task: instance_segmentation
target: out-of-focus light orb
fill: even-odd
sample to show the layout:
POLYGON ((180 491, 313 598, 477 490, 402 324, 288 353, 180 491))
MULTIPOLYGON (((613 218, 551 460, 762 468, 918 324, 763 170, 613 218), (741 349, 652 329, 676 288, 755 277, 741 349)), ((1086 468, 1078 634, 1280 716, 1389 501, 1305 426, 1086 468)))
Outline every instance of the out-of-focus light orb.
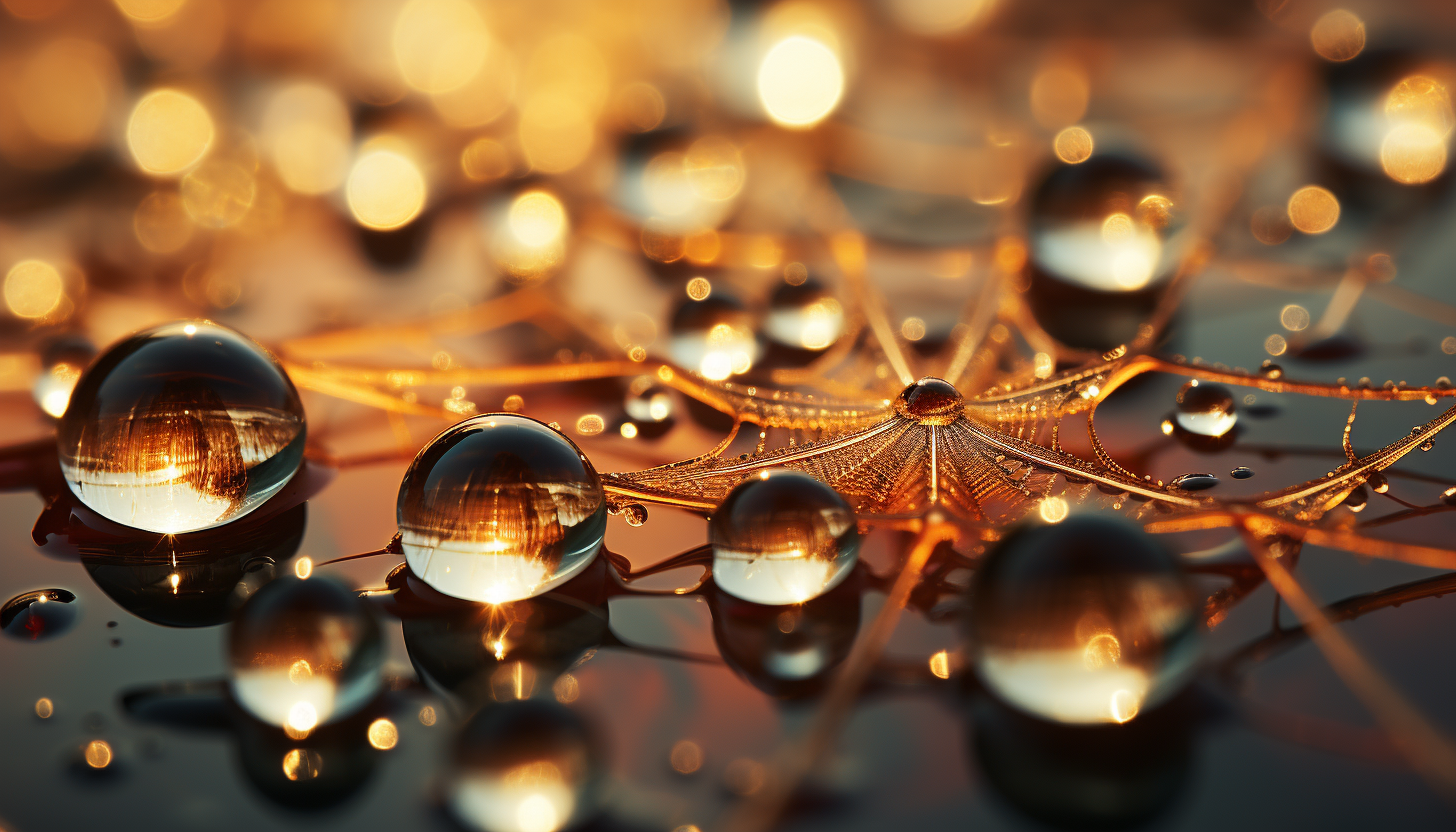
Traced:
POLYGON ((933 37, 953 35, 988 19, 1000 0, 886 0, 886 7, 892 18, 903 28, 915 34, 933 37))
POLYGON ((1384 112, 1388 128, 1380 145, 1380 163, 1386 174, 1401 184, 1422 184, 1438 177, 1445 169, 1454 119, 1450 96, 1446 87, 1435 79, 1422 75, 1413 75, 1399 81, 1386 96, 1384 112))
POLYGON ((28 259, 15 264, 7 273, 4 281, 3 294, 7 308, 16 316, 29 319, 37 319, 47 317, 60 306, 65 296, 63 279, 58 269, 47 261, 28 259))
POLYGON ((135 105, 127 126, 128 146, 138 166, 148 173, 166 176, 179 174, 201 159, 210 148, 214 139, 214 123, 208 112, 196 98, 178 90, 164 88, 147 93, 135 105))
POLYGON ((424 208, 426 197, 426 182, 418 166, 409 157, 393 150, 380 148, 364 152, 355 162, 349 174, 346 186, 346 199, 352 213, 359 224, 374 230, 392 230, 405 226, 416 218, 424 208))
POLYGON ((500 141, 487 137, 480 137, 469 143, 461 153, 461 169, 469 179, 478 182, 484 182, 502 178, 511 172, 513 166, 510 152, 500 141))
POLYGON ((1317 54, 1329 61, 1338 62, 1348 61, 1358 56, 1365 46, 1366 35, 1364 22, 1352 12, 1342 9, 1337 9, 1326 13, 1317 20, 1311 30, 1310 36, 1312 45, 1317 54))
POLYGON ((297 193, 322 194, 333 190, 343 183, 348 173, 352 127, 350 116, 342 100, 332 89, 318 84, 301 82, 287 86, 271 96, 264 114, 260 138, 269 160, 286 186, 297 193))
POLYGON ((234 699, 248 712, 265 723, 284 728, 293 737, 305 736, 315 728, 351 715, 372 700, 382 687, 384 650, 380 628, 367 604, 351 591, 327 578, 300 580, 282 577, 262 586, 247 600, 230 626, 228 637, 229 680, 234 699))
POLYGON ((65 147, 84 147, 95 139, 106 118, 115 81, 116 67, 110 52, 96 43, 73 38, 59 38, 43 45, 26 60, 13 87, 17 106, 26 125, 43 141, 65 147))
POLYGON ((1340 206, 1336 197, 1328 189, 1310 184, 1299 189, 1292 194, 1287 203, 1287 211, 1290 222, 1297 230, 1307 234, 1319 234, 1327 232, 1336 225, 1340 214, 1340 206))
POLYGON ((801 604, 825 594, 846 578, 857 561, 860 540, 855 513, 847 501, 833 489, 806 473, 781 469, 754 474, 732 489, 710 519, 709 538, 713 551, 712 576, 718 588, 737 598, 763 605, 801 604))
POLYGON ((42 350, 40 371, 32 387, 33 398, 42 411, 51 417, 59 419, 66 410, 75 387, 82 373, 95 356, 96 350, 89 340, 79 336, 60 336, 42 350))
POLYGON ((398 729, 394 722, 386 718, 380 718, 373 721, 367 729, 367 738, 370 745, 374 748, 380 750, 391 750, 397 745, 399 737, 398 729))
POLYGON ((634 132, 644 132, 652 130, 661 124, 666 115, 666 102, 661 92, 654 85, 639 81, 627 85, 614 96, 614 108, 618 118, 626 128, 634 132))
POLYGON ((143 23, 159 23, 174 15, 186 4, 187 0, 114 0, 116 6, 128 19, 143 23))
POLYGON ((493 45, 484 21, 476 7, 465 0, 410 0, 400 11, 394 23, 392 43, 396 62, 406 82, 414 89, 429 94, 445 93, 465 85, 480 72, 493 45))
POLYGON ((81 376, 57 432, 61 469, 71 490, 83 504, 113 522, 156 533, 179 534, 221 525, 251 512, 284 487, 302 463, 306 431, 302 405, 289 378, 265 350, 237 332, 205 321, 178 321, 143 330, 109 347, 81 376))
POLYGON ((1090 95, 1090 87, 1086 71, 1079 65, 1058 61, 1045 66, 1033 78, 1030 90, 1030 104, 1034 117, 1046 128, 1059 128, 1074 124, 1082 118, 1086 111, 1090 95))
POLYGON ((593 733, 577 714, 559 703, 542 700, 523 700, 502 703, 481 709, 462 728, 455 745, 445 791, 448 809, 466 828, 480 832, 552 832, 580 825, 597 811, 604 766, 603 756, 593 733))
POLYGON ((818 351, 825 349, 837 341, 844 331, 845 313, 843 305, 819 281, 808 279, 796 284, 787 282, 778 286, 773 293, 763 327, 765 334, 773 341, 792 348, 818 351))
POLYGON ((747 372, 760 356, 761 346, 756 336, 757 324, 754 318, 738 300, 722 293, 716 293, 702 300, 685 299, 672 316, 670 328, 669 354, 677 363, 711 380, 723 380, 731 376, 747 372))
POLYGON ((1175 266, 1178 252, 1174 242, 1183 224, 1159 168, 1135 156, 1105 154, 1080 165, 1054 167, 1032 193, 1030 223, 1031 260, 1038 269, 1057 278, 1085 288, 1106 292, 1126 292, 1139 290, 1166 277, 1175 266))
POLYGON ((977 571, 970 592, 968 631, 974 668, 988 690, 1010 705, 1044 719, 1071 724, 1121 723, 1177 693, 1195 671, 1201 624, 1193 589, 1176 560, 1140 529, 1120 519, 1083 514, 1055 524, 1026 526, 1012 533, 990 552, 977 571))
POLYGON ((568 581, 591 563, 601 545, 606 527, 606 505, 600 479, 588 460, 568 438, 544 424, 520 415, 499 412, 470 418, 443 432, 421 451, 405 474, 398 496, 397 516, 402 546, 411 572, 443 594, 472 601, 500 604, 536 596, 568 581))
POLYGON ((757 77, 757 87, 760 100, 769 118, 783 126, 799 129, 811 127, 827 117, 837 106, 843 94, 845 78, 839 57, 832 48, 820 40, 804 35, 791 35, 774 44, 762 58, 757 77))
POLYGON ((1092 155, 1094 148, 1094 141, 1092 136, 1085 128, 1078 126, 1072 126, 1063 129, 1056 134, 1053 141, 1053 150, 1058 159, 1068 164, 1078 164, 1086 161, 1092 155))
POLYGON ((512 235, 523 245, 535 248, 539 248, 558 243, 563 239, 567 227, 566 214, 563 206, 555 196, 545 191, 531 191, 520 195, 513 201, 509 210, 508 219, 512 235))
POLYGON ((547 173, 561 173, 573 169, 584 160, 592 147, 595 132, 591 113, 580 99, 553 90, 549 90, 529 96, 521 107, 518 124, 518 135, 524 156, 534 169, 547 173))
POLYGON ((724 201, 734 198, 744 186, 745 174, 742 153, 736 145, 723 137, 709 136, 700 139, 693 143, 683 157, 683 168, 690 187, 698 198, 714 201, 724 201))
POLYGON ((216 229, 226 228, 240 222, 253 205, 258 193, 257 182, 252 170, 238 160, 213 157, 192 168, 183 178, 180 188, 183 206, 190 218, 199 226, 216 229))
POLYGON ((104 740, 93 740, 87 744, 84 750, 84 758, 87 765, 94 769, 103 769, 110 765, 114 758, 113 751, 110 745, 104 740))
POLYGON ((159 190, 148 195, 139 203, 133 214, 133 229, 140 244, 149 251, 160 254, 170 254, 183 248, 191 238, 194 226, 191 218, 185 208, 180 194, 169 190, 159 190))

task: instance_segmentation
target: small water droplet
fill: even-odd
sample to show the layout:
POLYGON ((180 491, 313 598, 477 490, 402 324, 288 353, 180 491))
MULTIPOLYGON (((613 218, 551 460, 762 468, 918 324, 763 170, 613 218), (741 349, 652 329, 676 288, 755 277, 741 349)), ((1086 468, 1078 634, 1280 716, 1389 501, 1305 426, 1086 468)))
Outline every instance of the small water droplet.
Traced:
POLYGON ((1434 439, 1427 439, 1419 445, 1419 449, 1424 452, 1432 450, 1434 446, 1434 439))
POLYGON ((1219 481, 1215 474, 1208 473, 1186 473, 1175 478, 1169 483, 1170 487, 1186 491, 1197 491, 1209 489, 1217 485, 1219 481))
POLYGON ((1234 398, 1230 390, 1220 385, 1200 383, 1196 380, 1188 383, 1181 389, 1176 398, 1177 408, 1175 419, 1177 426, 1197 436, 1210 437, 1221 437, 1227 435, 1237 423, 1237 415, 1234 398))
POLYGON ((1281 379, 1284 374, 1283 368, 1278 364, 1266 359, 1262 364, 1260 370, 1260 375, 1268 379, 1274 380, 1281 379))
POLYGON ((1241 466, 1231 470, 1231 476, 1236 479, 1247 479, 1253 477, 1255 472, 1250 467, 1241 466))
POLYGON ((1384 494, 1389 490, 1389 484, 1385 475, 1378 471, 1371 473, 1367 479, 1367 483, 1375 493, 1384 494))
POLYGON ((635 527, 639 527, 645 524, 648 519, 648 511, 644 505, 634 503, 628 505, 622 509, 622 514, 628 525, 635 527))
POLYGON ((74 594, 64 589, 43 589, 20 594, 0 606, 0 627, 6 634, 18 639, 28 641, 37 641, 60 635, 70 629, 79 615, 79 605, 74 594))
POLYGON ((1362 485, 1352 490, 1346 497, 1342 503, 1356 513, 1363 511, 1366 507, 1368 503, 1369 497, 1366 487, 1362 485))

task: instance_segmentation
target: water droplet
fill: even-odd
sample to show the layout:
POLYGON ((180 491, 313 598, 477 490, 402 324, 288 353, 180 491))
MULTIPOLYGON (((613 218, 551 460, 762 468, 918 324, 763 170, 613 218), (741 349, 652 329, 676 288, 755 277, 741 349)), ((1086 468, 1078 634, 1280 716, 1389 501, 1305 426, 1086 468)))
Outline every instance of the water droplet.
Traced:
POLYGON ((836 491, 811 476, 796 471, 776 470, 753 475, 731 490, 710 520, 709 537, 714 553, 712 572, 717 587, 734 596, 760 605, 800 604, 823 594, 845 579, 857 560, 860 538, 853 509, 836 491))
POLYGON ((820 695, 850 651, 861 624, 862 583, 851 577, 827 593, 801 604, 790 606, 767 606, 739 599, 718 588, 708 594, 712 617, 715 643, 729 667, 761 691, 777 698, 797 699, 820 695))
POLYGON ((1373 471, 1369 475, 1366 481, 1372 490, 1376 493, 1383 494, 1388 492, 1389 488, 1389 483, 1385 475, 1379 471, 1373 471))
POLYGON ((67 335, 55 338, 42 348, 40 372, 32 387, 33 399, 45 414, 58 419, 63 415, 69 403, 73 391, 83 371, 92 361, 97 351, 88 339, 78 335, 67 335))
POLYGON ((1446 489, 1442 494, 1441 497, 1442 502, 1447 505, 1456 505, 1456 487, 1446 489))
POLYGON ((1236 479, 1247 479, 1253 477, 1255 472, 1250 467, 1241 466, 1231 470, 1231 476, 1236 479))
POLYGON ((1235 426, 1238 418, 1233 395, 1226 387, 1194 381, 1184 386, 1176 397, 1177 408, 1175 420, 1178 427, 1197 436, 1218 438, 1227 435, 1235 426))
POLYGON ((456 598, 496 604, 532 597, 560 585, 584 569, 593 560, 604 538, 607 511, 600 480, 594 468, 568 438, 535 420, 513 414, 489 414, 468 419, 444 431, 420 452, 406 473, 397 500, 397 516, 403 549, 411 571, 434 589, 456 598))
POLYGON ((1352 511, 1358 513, 1364 510, 1368 504, 1369 498, 1368 491, 1364 485, 1360 485, 1353 489, 1345 498, 1343 504, 1352 511))
POLYGON ((674 402, 671 391, 664 386, 657 383, 649 376, 641 376, 634 380, 624 400, 624 409, 628 416, 642 428, 656 424, 670 422, 674 414, 674 402))
POLYGON ((624 507, 621 512, 628 525, 635 527, 639 527, 645 524, 648 519, 648 511, 644 505, 633 503, 624 507))
POLYGON ((961 416, 965 406, 963 397, 953 385, 939 378, 928 377, 921 379, 905 388, 895 401, 896 412, 907 418, 913 419, 923 424, 949 424, 961 416))
POLYGON ((1434 446, 1434 439, 1427 439, 1419 445, 1419 449, 1424 452, 1432 450, 1434 446))
POLYGON ((83 504, 110 520, 139 529, 167 534, 190 532, 226 523, 253 511, 284 486, 302 463, 305 434, 304 414, 296 390, 276 362, 258 345, 230 329, 202 321, 169 323, 136 333, 107 349, 80 378, 58 430, 61 467, 71 489, 83 504))
POLYGON ((1260 370, 1260 375, 1268 379, 1274 380, 1281 379, 1285 373, 1280 365, 1269 360, 1265 360, 1262 364, 1260 370))
POLYGON ((762 348, 757 336, 758 324, 753 315, 736 299, 724 293, 716 292, 703 301, 685 300, 673 314, 670 328, 669 355, 681 366, 711 380, 722 380, 748 371, 759 358, 762 348))
POLYGON ((229 630, 230 688, 235 699, 246 711, 267 724, 283 727, 295 738, 305 736, 316 727, 352 714, 373 699, 381 687, 384 650, 380 629, 367 605, 352 592, 326 578, 315 577, 308 580, 281 578, 259 589, 242 608, 229 630))
POLYGON ((1178 692, 1194 671, 1199 651, 1200 622, 1194 591, 1175 558, 1135 525, 1113 518, 1079 514, 1060 524, 1026 527, 1012 533, 989 553, 976 575, 971 590, 969 629, 974 667, 988 689, 1007 703, 1044 719, 1073 724, 1124 722, 1178 692))
POLYGON ((0 629, 13 638, 28 641, 37 641, 54 637, 63 634, 73 626, 80 613, 79 605, 74 594, 67 590, 54 588, 29 591, 10 599, 0 609, 0 629))
POLYGON ((482 709, 462 727, 452 754, 452 766, 445 788, 445 800, 452 814, 467 828, 479 832, 511 832, 556 830, 576 826, 597 813, 605 763, 598 742, 587 724, 571 709, 547 700, 526 700, 503 703, 482 709))
POLYGON ((834 343, 843 332, 845 324, 845 312, 841 303, 819 281, 809 278, 798 284, 783 283, 778 286, 771 297, 768 312, 763 324, 763 330, 770 340, 789 348, 816 351, 825 349, 834 343))
POLYGON ((1186 491, 1197 491, 1209 489, 1217 485, 1219 481, 1216 475, 1209 473, 1188 473, 1176 477, 1169 483, 1170 487, 1186 491))

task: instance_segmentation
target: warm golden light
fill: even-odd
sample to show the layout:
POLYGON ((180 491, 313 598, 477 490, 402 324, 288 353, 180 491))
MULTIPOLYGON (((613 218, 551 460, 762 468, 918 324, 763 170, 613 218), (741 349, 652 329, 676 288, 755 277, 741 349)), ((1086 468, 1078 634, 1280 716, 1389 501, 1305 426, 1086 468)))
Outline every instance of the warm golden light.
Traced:
POLYGON ((1335 196, 1328 190, 1318 186, 1311 185, 1300 188, 1290 198, 1287 205, 1289 219, 1294 228, 1306 234, 1318 234, 1326 232, 1335 226, 1340 214, 1340 205, 1335 196))
POLYGON ((52 701, 48 698, 41 698, 36 701, 34 708, 37 717, 41 719, 48 719, 54 714, 54 706, 52 701))
POLYGON ((369 744, 374 748, 380 750, 388 750, 393 748, 397 745, 399 736, 397 726, 387 718, 380 718, 375 720, 368 726, 367 737, 369 744))
POLYGON ((294 569, 296 576, 300 579, 307 579, 311 576, 313 569, 313 563, 310 557, 305 556, 300 558, 296 561, 294 569))
POLYGON ((673 769, 681 774, 691 774, 696 772, 702 767, 704 756, 701 746, 691 740, 684 739, 675 743, 670 752, 670 763, 673 769))
POLYGON ((404 80, 414 89, 429 94, 444 93, 466 84, 479 73, 492 46, 484 21, 475 6, 465 0, 411 0, 401 10, 394 24, 392 44, 396 61, 404 80))
POLYGON ((1135 717, 1140 710, 1141 700, 1137 693, 1124 689, 1119 689, 1112 694, 1109 704, 1109 714, 1114 722, 1121 723, 1126 723, 1135 717))
POLYGON ((1296 304, 1288 304, 1281 311, 1280 320, 1285 329, 1292 331, 1302 331, 1310 324, 1310 313, 1303 307, 1296 304))
POLYGON ((427 727, 435 725, 437 720, 436 710, 431 706, 427 705, 422 707, 418 714, 418 719, 421 724, 427 727))
POLYGON ((297 193, 322 194, 333 190, 343 183, 348 173, 352 127, 350 116, 342 100, 331 88, 312 83, 296 83, 279 90, 269 101, 262 122, 261 141, 271 163, 286 186, 297 193))
POLYGON ((474 181, 483 182, 498 179, 509 174, 512 168, 511 154, 506 147, 494 139, 484 137, 473 140, 461 153, 461 167, 466 176, 474 181))
POLYGON ((742 155, 738 147, 725 138, 709 136, 698 140, 687 151, 682 162, 687 181, 698 198, 713 201, 725 201, 737 195, 743 186, 745 177, 742 155))
POLYGON ((59 271, 50 263, 35 259, 20 261, 10 269, 5 278, 3 289, 5 302, 10 311, 18 317, 36 319, 49 315, 59 307, 64 297, 64 285, 59 271))
POLYGON ((214 126, 211 116, 196 98, 175 89, 159 89, 145 95, 135 105, 127 125, 127 143, 135 161, 142 170, 159 175, 177 175, 199 161, 211 146, 214 138, 214 126))
POLYGON ((91 143, 104 123, 115 83, 116 67, 110 53, 103 47, 90 41, 71 38, 60 38, 42 45, 24 63, 14 86, 15 100, 21 117, 38 138, 55 145, 78 148, 91 143))
POLYGON ((940 650, 930 656, 928 664, 930 672, 939 679, 948 679, 950 676, 950 662, 948 653, 944 650, 940 650))
POLYGON ((316 752, 303 749, 293 749, 286 753, 282 761, 282 771, 289 781, 304 781, 314 779, 322 773, 322 756, 316 752))
POLYGON ((1030 91, 1030 103, 1033 114, 1039 123, 1048 128, 1056 128, 1074 124, 1082 118, 1086 111, 1090 92, 1089 84, 1085 71, 1075 64, 1054 63, 1040 70, 1033 79, 1030 91))
POLYGON ((1056 156, 1062 161, 1069 164, 1081 163, 1091 157, 1094 147, 1093 137, 1085 128, 1078 126, 1071 126, 1058 132, 1053 141, 1053 149, 1056 156))
POLYGON ((888 0, 887 9, 898 24, 909 31, 926 36, 945 36, 952 35, 985 21, 995 9, 999 0, 888 0))
POLYGON ((703 301, 711 295, 712 287, 711 282, 706 278, 698 276, 690 279, 686 285, 685 290, 688 297, 696 301, 703 301))
POLYGON ((546 173, 561 173, 572 169, 584 161, 594 142, 595 132, 592 114, 578 98, 552 89, 530 96, 520 109, 517 132, 523 154, 533 168, 546 173))
POLYGON ((925 321, 921 318, 912 316, 903 321, 900 328, 900 333, 906 340, 913 341, 918 341, 924 338, 927 333, 925 321))
POLYGON ((183 206, 189 216, 197 225, 208 228, 219 229, 237 224, 252 206, 257 195, 257 182, 251 169, 235 160, 215 157, 200 163, 185 175, 181 184, 181 194, 183 206))
POLYGON ((1050 496, 1041 500, 1039 504, 1039 514, 1042 520, 1050 524, 1059 523, 1069 515, 1069 506, 1064 498, 1056 496, 1050 496))
POLYGON ((305 735, 318 725, 317 709, 310 703, 303 700, 294 704, 289 710, 286 727, 299 734, 305 735))
POLYGON ((172 191, 154 191, 140 202, 133 215, 133 228, 139 242, 147 250, 160 254, 168 254, 180 250, 191 239, 194 225, 184 206, 180 195, 172 191))
POLYGON ((1265 350, 1269 355, 1274 356, 1282 355, 1287 350, 1287 340, 1282 336, 1277 334, 1273 334, 1267 337, 1264 343, 1265 350))
POLYGON ((556 197, 544 191, 530 191, 517 197, 511 205, 508 219, 512 235, 523 245, 535 248, 546 247, 560 242, 566 232, 566 216, 564 208, 556 197))
POLYGON ((103 769, 110 765, 113 759, 112 748, 105 740, 93 740, 85 747, 84 758, 87 765, 94 769, 103 769))
POLYGON ((134 21, 148 23, 155 23, 163 21, 175 14, 186 4, 187 0, 114 0, 116 6, 126 17, 134 21))
POLYGON ((1311 42, 1316 52, 1325 59, 1334 62, 1348 61, 1359 55, 1365 45, 1366 37, 1365 26, 1362 20, 1348 10, 1338 9, 1329 12, 1319 18, 1311 29, 1311 42))
POLYGON ((410 158, 392 150, 378 149, 366 152, 357 159, 349 175, 346 187, 346 197, 350 210, 359 224, 374 230, 393 230, 404 226, 416 218, 423 209, 426 197, 426 183, 420 170, 410 158))
POLYGON ((757 87, 761 103, 769 117, 778 124, 793 128, 806 128, 818 123, 833 111, 843 94, 845 78, 838 55, 822 41, 802 35, 793 35, 780 41, 768 50, 761 62, 757 78, 757 87))
POLYGON ((600 434, 605 430, 605 422, 602 417, 596 414, 585 414, 578 419, 576 423, 576 430, 578 434, 585 436, 592 436, 600 434))

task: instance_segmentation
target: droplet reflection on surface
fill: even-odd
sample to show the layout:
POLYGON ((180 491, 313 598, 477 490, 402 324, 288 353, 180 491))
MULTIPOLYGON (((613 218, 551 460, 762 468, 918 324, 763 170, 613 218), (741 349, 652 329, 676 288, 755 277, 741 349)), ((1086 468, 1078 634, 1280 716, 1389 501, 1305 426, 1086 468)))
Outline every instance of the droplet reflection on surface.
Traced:
POLYGON ((1192 673, 1198 654, 1198 620, 1192 589, 1176 560, 1141 530, 1121 520, 1081 514, 1057 525, 1025 527, 1011 534, 988 555, 972 583, 969 631, 975 668, 988 689, 1009 704, 1044 719, 1073 724, 1124 722, 1176 693, 1192 673))
POLYGON ((533 597, 565 582, 590 564, 604 539, 607 511, 600 480, 592 466, 569 439, 539 422, 516 414, 500 413, 473 417, 443 432, 421 451, 407 471, 398 494, 397 515, 403 549, 411 571, 438 592, 467 600, 497 604, 533 597))
POLYGON ((259 346, 233 330, 203 321, 170 323, 144 330, 113 345, 93 363, 78 382, 57 433, 62 471, 73 493, 83 504, 112 521, 148 531, 167 534, 191 532, 225 523, 251 512, 282 488, 302 464, 306 420, 295 388, 275 361, 259 346))
POLYGON ((383 647, 379 627, 365 603, 343 587, 325 578, 302 581, 284 577, 262 587, 243 607, 229 629, 230 688, 239 705, 261 721, 287 729, 291 737, 305 736, 315 728, 353 713, 373 698, 382 684, 383 647))
POLYGON ((63 589, 41 589, 20 594, 6 602, 0 609, 0 628, 11 637, 26 641, 37 641, 61 635, 72 627, 79 615, 80 610, 75 594, 63 589))
POLYGON ((715 584, 730 595, 755 603, 769 605, 799 604, 824 594, 844 579, 857 561, 860 539, 854 512, 845 499, 828 486, 806 474, 785 470, 773 470, 754 475, 731 490, 710 520, 709 537, 714 555, 712 571, 715 584))
POLYGON ((453 815, 468 828, 482 832, 550 832, 576 825, 596 813, 603 763, 600 750, 587 725, 571 710, 552 701, 523 699, 482 709, 462 728, 453 753, 453 768, 446 787, 446 800, 453 815))

